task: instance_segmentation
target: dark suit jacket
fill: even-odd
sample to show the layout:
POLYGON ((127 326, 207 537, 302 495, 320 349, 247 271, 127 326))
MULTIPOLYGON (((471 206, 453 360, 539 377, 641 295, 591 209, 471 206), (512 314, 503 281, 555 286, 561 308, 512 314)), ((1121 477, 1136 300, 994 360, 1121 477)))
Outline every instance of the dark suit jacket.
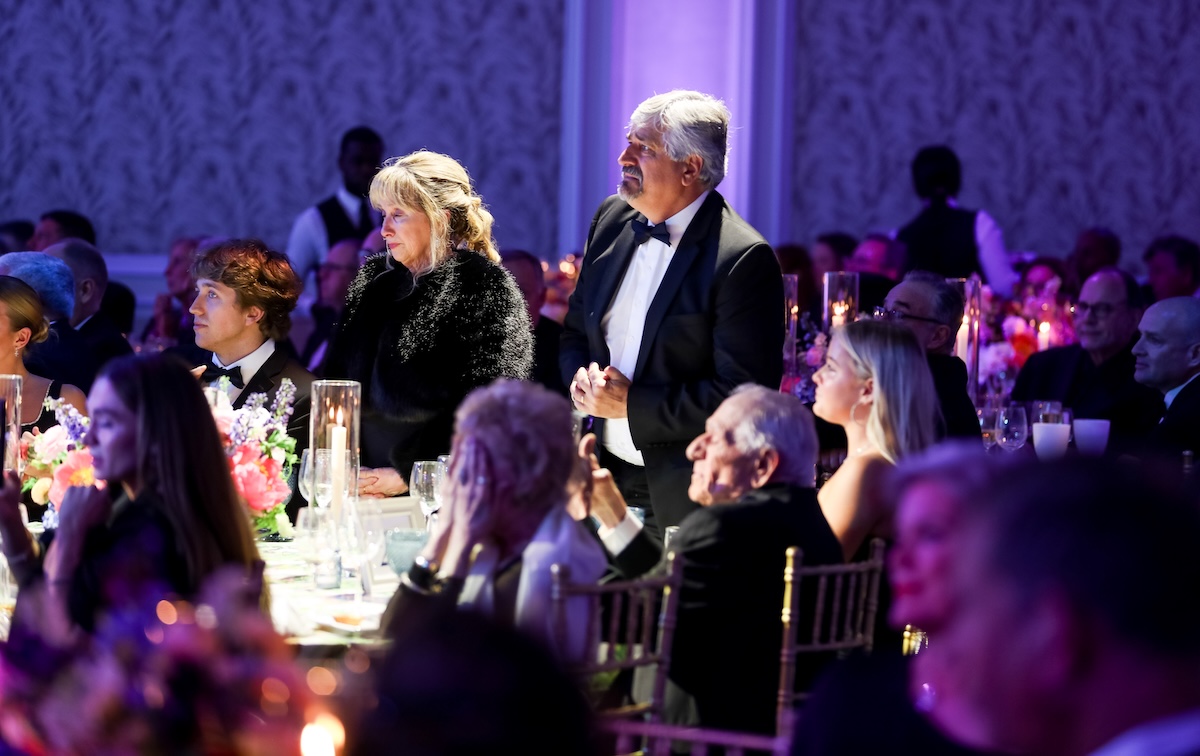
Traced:
MULTIPOLYGON (((308 446, 311 403, 311 384, 316 379, 285 351, 280 344, 258 371, 251 377, 233 404, 234 409, 241 408, 252 393, 267 393, 266 407, 270 407, 284 378, 290 379, 296 385, 296 392, 291 419, 288 424, 288 435, 296 440, 295 452, 298 458, 308 446)), ((287 505, 287 513, 294 523, 298 509, 307 504, 300 495, 293 481, 293 495, 287 505)), ((205 364, 211 364, 211 352, 207 352, 208 360, 205 364)), ((299 471, 293 470, 293 478, 299 471)))
MULTIPOLYGON (((697 507, 685 495, 692 465, 684 458, 687 445, 703 431, 705 421, 734 387, 747 382, 778 388, 781 379, 784 330, 782 277, 776 258, 766 241, 731 209, 717 191, 710 192, 686 230, 647 311, 644 332, 628 398, 628 414, 633 441, 643 455, 656 523, 660 528, 676 524, 697 507)), ((569 385, 576 370, 594 361, 604 367, 612 363, 601 323, 620 285, 636 247, 630 220, 643 217, 615 195, 602 204, 591 225, 583 266, 565 318, 559 363, 564 382, 569 385)))
MULTIPOLYGON (((803 550, 802 565, 841 564, 842 550, 817 503, 815 489, 775 483, 749 493, 736 503, 700 508, 685 519, 677 536, 678 552, 683 557, 684 575, 673 651, 667 707, 670 720, 683 724, 681 714, 688 711, 686 696, 693 697, 701 726, 773 733, 782 629, 780 618, 786 548, 796 545, 803 550)), ((613 560, 616 570, 627 576, 641 575, 658 562, 660 547, 643 532, 613 560)), ((807 689, 824 660, 801 659, 797 666, 797 685, 807 689)), ((800 639, 811 625, 815 595, 801 590, 800 639)))
POLYGON ((1109 419, 1111 424, 1108 451, 1115 454, 1137 451, 1162 415, 1162 397, 1159 392, 1139 384, 1133 379, 1134 361, 1131 352, 1132 345, 1100 365, 1095 365, 1082 347, 1077 344, 1051 349, 1031 355, 1019 373, 1012 392, 1012 400, 1019 402, 1047 400, 1061 401, 1064 407, 1072 409, 1075 418, 1109 419))
POLYGON ((1200 455, 1200 377, 1190 383, 1177 395, 1164 415, 1161 422, 1149 434, 1148 445, 1155 452, 1173 456, 1175 460, 1181 459, 1182 451, 1189 450, 1200 455))
POLYGON ((82 336, 97 364, 98 368, 103 366, 109 361, 115 358, 132 354, 133 350, 122 332, 112 322, 104 312, 100 311, 91 317, 76 330, 82 336))
POLYGON ((30 373, 78 387, 85 393, 89 392, 100 365, 82 335, 70 326, 66 318, 52 323, 47 340, 27 348, 24 360, 26 367, 30 373))
POLYGON ((943 417, 944 425, 939 428, 940 437, 963 438, 973 439, 982 443, 982 439, 978 416, 967 392, 968 375, 965 363, 957 357, 938 354, 928 354, 927 358, 943 417))

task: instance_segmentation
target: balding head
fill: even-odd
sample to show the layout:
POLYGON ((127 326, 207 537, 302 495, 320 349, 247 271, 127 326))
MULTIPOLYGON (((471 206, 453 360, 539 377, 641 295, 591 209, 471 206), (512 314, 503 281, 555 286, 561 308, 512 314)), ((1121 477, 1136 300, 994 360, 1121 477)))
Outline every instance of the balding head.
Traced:
POLYGON ((1122 352, 1134 338, 1142 311, 1138 283, 1128 274, 1115 268, 1104 268, 1089 277, 1081 288, 1075 319, 1076 331, 1080 344, 1097 365, 1122 352))
POLYGON ((74 309, 70 319, 71 325, 75 327, 99 311, 108 282, 107 265, 101 253, 91 244, 80 239, 71 238, 51 245, 44 252, 65 262, 74 276, 74 309))
POLYGON ((1200 372, 1200 300, 1193 297, 1174 297, 1157 302, 1146 310, 1139 324, 1140 337, 1133 351, 1135 358, 1135 379, 1142 384, 1166 393, 1182 385, 1200 372))

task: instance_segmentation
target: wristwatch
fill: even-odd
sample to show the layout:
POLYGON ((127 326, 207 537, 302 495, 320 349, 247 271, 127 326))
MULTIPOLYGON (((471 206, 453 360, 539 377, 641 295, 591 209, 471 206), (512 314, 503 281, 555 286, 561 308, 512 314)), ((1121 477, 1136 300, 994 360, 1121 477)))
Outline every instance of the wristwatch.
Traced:
POLYGON ((437 562, 431 562, 422 555, 414 557, 414 561, 407 574, 407 580, 411 587, 421 592, 426 593, 432 592, 435 583, 438 567, 437 562))

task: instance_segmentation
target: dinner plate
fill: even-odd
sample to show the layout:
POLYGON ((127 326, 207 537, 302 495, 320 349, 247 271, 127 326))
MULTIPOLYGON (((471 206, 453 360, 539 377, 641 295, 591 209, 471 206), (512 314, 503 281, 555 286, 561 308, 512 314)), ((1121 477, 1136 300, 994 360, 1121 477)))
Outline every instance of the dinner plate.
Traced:
POLYGON ((351 603, 325 609, 316 618, 316 623, 320 626, 346 633, 357 633, 379 629, 381 617, 386 607, 381 604, 369 602, 351 603))

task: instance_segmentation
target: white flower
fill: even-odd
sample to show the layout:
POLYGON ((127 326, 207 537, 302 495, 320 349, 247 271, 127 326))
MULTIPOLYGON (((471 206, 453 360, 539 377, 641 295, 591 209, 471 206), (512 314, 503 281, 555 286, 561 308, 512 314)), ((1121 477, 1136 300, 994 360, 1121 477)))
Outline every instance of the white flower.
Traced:
POLYGON ((31 490, 31 498, 34 503, 43 506, 49 504, 49 492, 53 482, 50 477, 44 477, 38 479, 31 490))
POLYGON ((278 447, 271 448, 270 454, 271 458, 282 464, 285 460, 287 455, 286 451, 282 448, 278 447))
POLYGON ((294 528, 289 518, 285 512, 280 512, 275 516, 278 533, 282 538, 294 538, 294 528))

